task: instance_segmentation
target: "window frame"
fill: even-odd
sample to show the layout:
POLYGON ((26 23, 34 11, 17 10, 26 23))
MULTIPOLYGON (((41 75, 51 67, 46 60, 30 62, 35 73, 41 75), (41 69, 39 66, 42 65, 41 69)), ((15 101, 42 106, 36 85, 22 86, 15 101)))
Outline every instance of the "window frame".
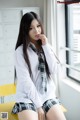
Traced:
POLYGON ((69 15, 68 10, 69 12, 68 4, 66 4, 65 7, 65 27, 66 35, 65 46, 64 50, 65 48, 66 60, 66 73, 67 77, 68 77, 77 82, 80 83, 80 80, 77 79, 69 75, 69 71, 70 69, 75 70, 79 72, 80 72, 80 70, 79 70, 75 68, 69 64, 69 53, 70 51, 77 52, 79 51, 73 49, 73 50, 69 48, 69 39, 70 41, 68 32, 69 28, 68 29, 69 24, 68 21, 69 23, 68 19, 69 15))

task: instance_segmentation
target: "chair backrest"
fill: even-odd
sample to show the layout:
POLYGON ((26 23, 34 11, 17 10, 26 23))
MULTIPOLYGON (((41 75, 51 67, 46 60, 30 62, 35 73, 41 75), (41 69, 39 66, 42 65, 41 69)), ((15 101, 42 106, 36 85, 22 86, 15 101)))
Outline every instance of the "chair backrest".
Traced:
POLYGON ((16 84, 8 84, 0 86, 0 97, 3 96, 8 96, 9 95, 17 93, 16 92, 16 84))

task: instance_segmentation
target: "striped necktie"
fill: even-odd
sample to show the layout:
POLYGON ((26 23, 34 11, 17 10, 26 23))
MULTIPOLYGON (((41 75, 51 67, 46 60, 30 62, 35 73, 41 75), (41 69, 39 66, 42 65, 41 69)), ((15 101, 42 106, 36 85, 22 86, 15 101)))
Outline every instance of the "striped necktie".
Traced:
POLYGON ((32 43, 28 46, 34 51, 34 53, 35 51, 38 56, 39 63, 38 70, 40 70, 42 82, 41 85, 41 90, 40 90, 43 95, 47 90, 47 77, 45 65, 45 59, 44 54, 42 48, 41 50, 37 50, 33 44, 32 43))

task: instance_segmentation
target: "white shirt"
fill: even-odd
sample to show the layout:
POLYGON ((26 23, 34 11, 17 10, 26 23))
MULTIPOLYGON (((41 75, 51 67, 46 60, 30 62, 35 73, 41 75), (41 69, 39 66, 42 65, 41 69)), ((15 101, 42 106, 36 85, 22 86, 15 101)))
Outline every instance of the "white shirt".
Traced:
MULTIPOLYGON (((24 59, 23 54, 23 47, 22 45, 18 47, 15 52, 15 64, 17 76, 17 83, 16 98, 16 102, 20 102, 29 103, 33 102, 36 106, 37 108, 41 107, 44 102, 49 99, 55 99, 56 95, 55 97, 55 88, 54 81, 51 79, 48 80, 47 85, 47 92, 45 94, 41 94, 40 92, 41 88, 40 90, 41 79, 42 80, 40 75, 40 71, 38 69, 39 62, 38 60, 38 56, 29 46, 27 50, 30 63, 31 65, 32 75, 30 78, 29 70, 28 66, 24 59)), ((46 45, 42 45, 43 50, 45 54, 46 59, 49 69, 50 73, 54 75, 56 72, 57 74, 58 67, 59 63, 55 56, 53 51, 50 45, 47 43, 46 45)))

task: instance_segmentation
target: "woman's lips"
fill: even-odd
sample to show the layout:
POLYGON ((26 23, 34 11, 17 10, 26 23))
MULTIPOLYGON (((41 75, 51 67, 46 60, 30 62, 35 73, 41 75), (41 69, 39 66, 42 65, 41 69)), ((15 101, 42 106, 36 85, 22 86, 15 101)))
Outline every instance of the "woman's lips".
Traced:
POLYGON ((39 34, 34 36, 37 38, 39 38, 39 34))

